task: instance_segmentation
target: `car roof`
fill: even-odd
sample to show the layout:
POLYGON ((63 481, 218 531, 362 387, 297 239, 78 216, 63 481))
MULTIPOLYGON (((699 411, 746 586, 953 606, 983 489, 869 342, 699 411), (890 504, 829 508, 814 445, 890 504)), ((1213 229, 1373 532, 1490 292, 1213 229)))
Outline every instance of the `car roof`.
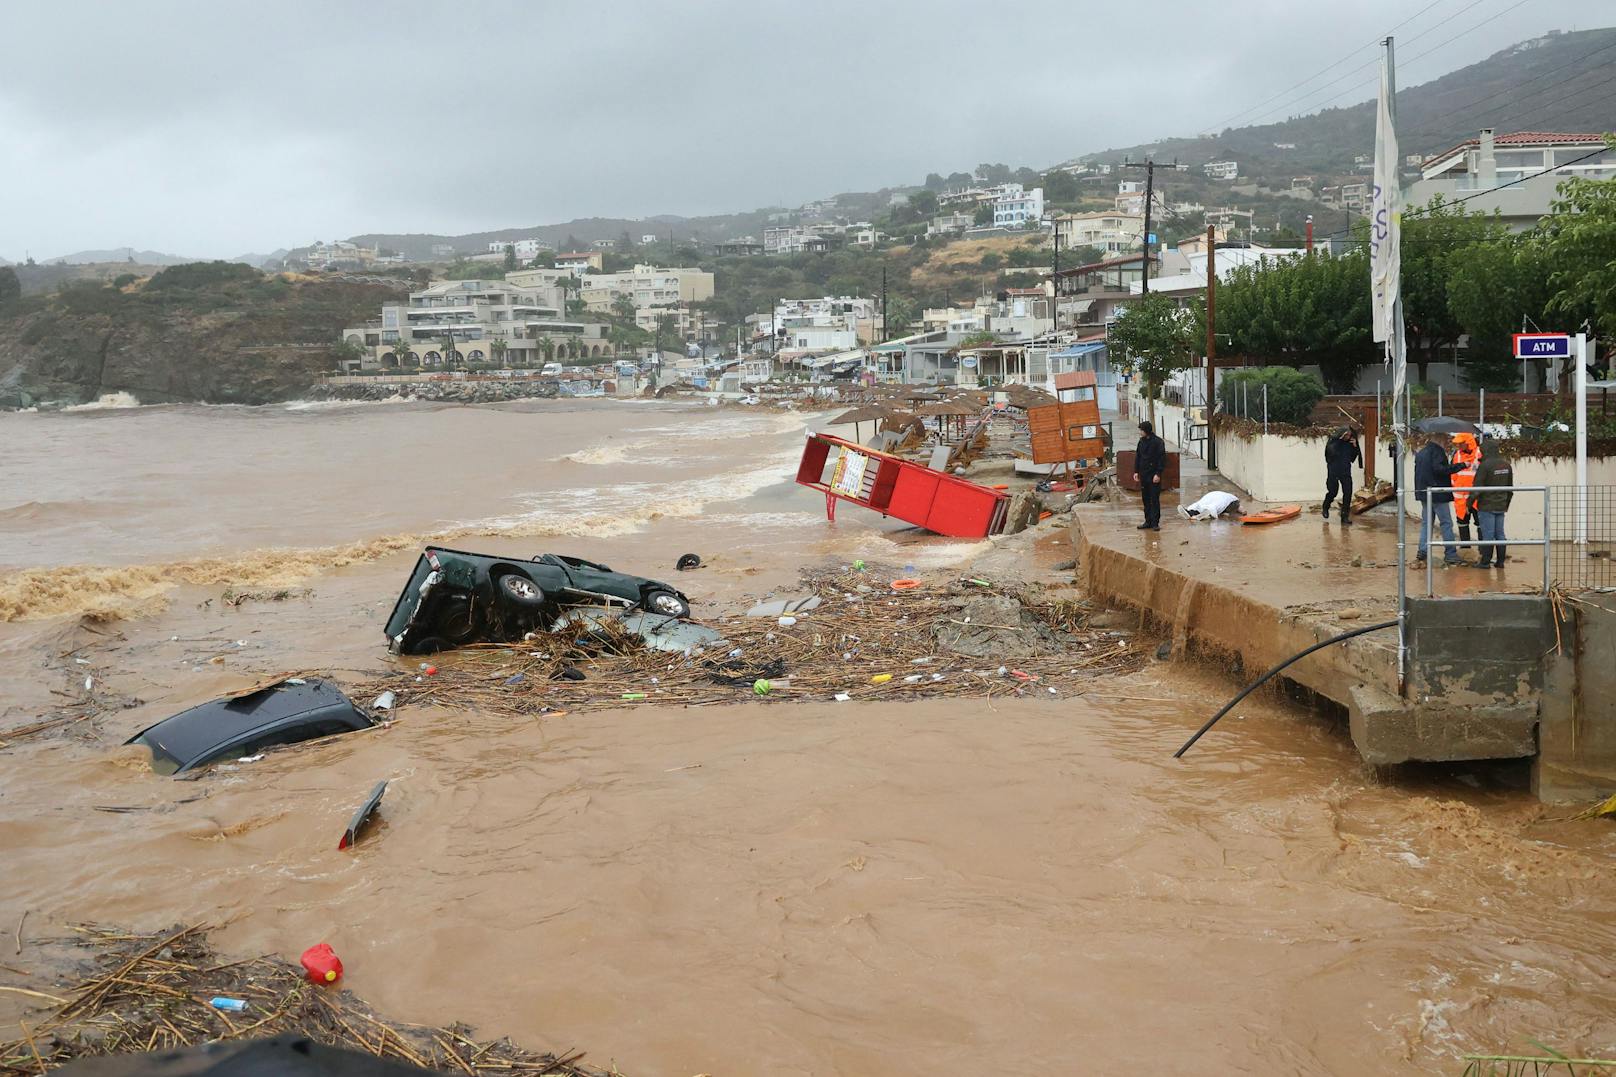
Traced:
POLYGON ((176 760, 181 771, 220 747, 256 731, 284 723, 314 722, 337 719, 357 730, 372 723, 341 691, 326 681, 290 679, 240 696, 214 699, 164 719, 131 737, 126 743, 141 743, 176 760))

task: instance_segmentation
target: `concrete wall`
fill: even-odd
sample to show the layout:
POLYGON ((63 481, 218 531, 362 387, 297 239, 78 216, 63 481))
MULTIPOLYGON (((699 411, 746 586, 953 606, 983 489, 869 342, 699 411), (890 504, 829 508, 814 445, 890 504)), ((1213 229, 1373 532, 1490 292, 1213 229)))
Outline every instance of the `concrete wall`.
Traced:
MULTIPOLYGON (((1248 440, 1225 430, 1216 436, 1218 472, 1262 502, 1299 501, 1305 504, 1323 500, 1325 481, 1323 455, 1325 438, 1304 438, 1274 435, 1259 435, 1248 440)), ((1361 479, 1361 473, 1355 473, 1355 479, 1361 479)))
POLYGON ((1616 610, 1578 602, 1569 606, 1558 626, 1561 646, 1546 659, 1539 736, 1540 754, 1533 767, 1533 789, 1540 799, 1550 803, 1592 799, 1616 793, 1616 610))

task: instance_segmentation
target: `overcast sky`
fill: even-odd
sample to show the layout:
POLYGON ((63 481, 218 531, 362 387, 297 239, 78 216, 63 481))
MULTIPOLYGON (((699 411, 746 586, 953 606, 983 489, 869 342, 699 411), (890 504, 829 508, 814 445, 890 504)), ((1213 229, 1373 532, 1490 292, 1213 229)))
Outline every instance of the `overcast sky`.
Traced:
POLYGON ((990 161, 1042 167, 1088 151, 1282 116, 1371 97, 1349 91, 1372 70, 1313 94, 1304 89, 1253 108, 1324 67, 1363 51, 1311 85, 1321 86, 1373 56, 1371 43, 1399 24, 1400 85, 1415 86, 1530 36, 1616 23, 1614 0, 1435 0, 1357 0, 1349 4, 1288 0, 1029 0, 1009 5, 941 0, 444 3, 313 0, 106 3, 6 4, 0 90, 0 258, 51 257, 82 249, 125 246, 218 258, 370 232, 458 233, 604 216, 729 212, 905 183, 990 161))

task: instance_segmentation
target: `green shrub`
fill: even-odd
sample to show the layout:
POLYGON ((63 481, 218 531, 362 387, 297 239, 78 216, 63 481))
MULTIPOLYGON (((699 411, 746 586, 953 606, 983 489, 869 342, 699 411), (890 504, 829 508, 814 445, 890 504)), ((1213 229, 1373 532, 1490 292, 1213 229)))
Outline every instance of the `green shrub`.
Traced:
POLYGON ((1218 388, 1219 405, 1223 413, 1256 418, 1263 417, 1262 402, 1263 386, 1267 388, 1267 421, 1300 426, 1311 425, 1311 417, 1315 407, 1326 394, 1323 382, 1316 374, 1306 373, 1290 366, 1273 366, 1233 371, 1223 377, 1218 388))
POLYGON ((148 284, 148 289, 189 289, 235 281, 255 281, 262 277, 261 271, 242 263, 213 261, 183 264, 169 267, 156 274, 148 284))

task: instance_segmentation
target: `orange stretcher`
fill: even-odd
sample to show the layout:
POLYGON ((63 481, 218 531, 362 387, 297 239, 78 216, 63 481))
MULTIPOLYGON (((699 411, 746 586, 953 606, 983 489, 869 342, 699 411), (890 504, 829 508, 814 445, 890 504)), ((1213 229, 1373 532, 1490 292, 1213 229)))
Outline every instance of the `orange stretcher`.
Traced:
POLYGON ((1240 519, 1241 524, 1260 525, 1276 523, 1295 518, 1300 515, 1300 505, 1287 505, 1242 515, 1240 519))

